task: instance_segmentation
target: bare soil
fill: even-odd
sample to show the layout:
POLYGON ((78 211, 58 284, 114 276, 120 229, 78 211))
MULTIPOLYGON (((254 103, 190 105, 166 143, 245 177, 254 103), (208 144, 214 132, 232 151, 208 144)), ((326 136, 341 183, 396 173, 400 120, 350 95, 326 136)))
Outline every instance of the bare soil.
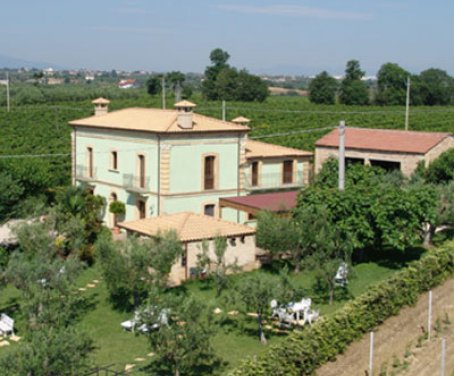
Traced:
MULTIPOLYGON (((386 320, 374 333, 374 344, 373 375, 435 376, 440 375, 441 355, 441 337, 446 338, 447 345, 446 358, 446 376, 454 376, 454 278, 449 280, 433 290, 433 298, 431 340, 429 341, 422 338, 426 334, 428 321, 428 292, 422 295, 415 306, 402 309, 399 315, 386 320), (435 325, 437 318, 439 318, 441 330, 435 331, 435 325), (447 314, 451 323, 444 323, 447 314)), ((350 345, 344 353, 338 357, 336 361, 325 364, 317 370, 317 376, 368 376, 369 362, 370 334, 365 334, 362 339, 350 345)))

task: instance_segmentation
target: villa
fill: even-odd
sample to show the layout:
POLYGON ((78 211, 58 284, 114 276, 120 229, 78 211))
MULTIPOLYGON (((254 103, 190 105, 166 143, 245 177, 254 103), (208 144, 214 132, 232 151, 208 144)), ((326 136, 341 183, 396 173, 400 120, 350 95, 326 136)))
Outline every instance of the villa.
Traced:
MULTIPOLYGON (((72 184, 85 184, 96 194, 104 197, 108 203, 119 200, 126 205, 126 213, 121 220, 125 222, 181 212, 191 212, 220 218, 221 213, 218 199, 275 191, 294 190, 308 184, 311 174, 313 153, 265 143, 248 139, 248 119, 240 117, 228 122, 194 113, 195 104, 185 101, 175 104, 175 111, 151 108, 130 108, 109 112, 109 101, 101 97, 92 102, 95 106, 95 116, 69 122, 72 129, 72 184)), ((222 219, 239 223, 247 222, 247 213, 234 208, 224 207, 222 211, 222 219)), ((111 228, 115 225, 116 218, 107 210, 103 221, 111 228)))

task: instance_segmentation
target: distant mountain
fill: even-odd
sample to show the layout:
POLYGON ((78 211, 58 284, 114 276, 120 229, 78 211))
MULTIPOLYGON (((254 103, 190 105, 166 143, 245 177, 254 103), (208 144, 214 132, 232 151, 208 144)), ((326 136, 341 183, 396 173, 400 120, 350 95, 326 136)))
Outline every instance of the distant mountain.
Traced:
POLYGON ((29 61, 9 56, 0 55, 0 68, 11 68, 15 69, 24 67, 25 68, 33 68, 42 69, 46 68, 51 67, 55 69, 64 69, 63 67, 47 62, 29 61))

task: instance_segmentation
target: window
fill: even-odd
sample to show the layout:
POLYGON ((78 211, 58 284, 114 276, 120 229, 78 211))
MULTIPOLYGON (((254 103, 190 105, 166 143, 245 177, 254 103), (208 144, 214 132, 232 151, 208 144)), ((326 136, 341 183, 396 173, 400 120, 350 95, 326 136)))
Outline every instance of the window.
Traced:
POLYGON ((251 185, 255 187, 258 186, 258 162, 256 161, 252 163, 251 168, 251 185))
POLYGON ((230 245, 233 247, 237 246, 236 245, 236 238, 232 237, 234 238, 230 238, 229 241, 230 245))
POLYGON ((293 183, 293 160, 285 160, 283 163, 283 184, 289 184, 293 183))
POLYGON ((388 172, 389 172, 402 169, 401 168, 401 163, 396 161, 390 161, 376 160, 372 160, 371 158, 370 162, 371 166, 379 167, 383 169, 388 172))
POLYGON ((112 164, 111 167, 113 170, 117 170, 118 168, 118 158, 117 151, 112 151, 111 156, 111 160, 112 164))
POLYGON ((256 219, 255 215, 254 215, 250 213, 248 213, 248 220, 255 220, 256 219))
POLYGON ((187 264, 187 255, 185 251, 181 257, 181 267, 185 267, 187 264))
POLYGON ((143 219, 146 218, 146 206, 145 201, 141 200, 138 200, 137 202, 137 206, 139 217, 139 219, 143 219))
POLYGON ((138 156, 139 170, 139 187, 141 188, 145 188, 145 159, 144 155, 140 155, 138 156))
POLYGON ((88 164, 87 169, 87 173, 88 177, 92 178, 93 176, 93 148, 91 147, 87 147, 87 162, 88 164))
POLYGON ((205 190, 214 189, 215 185, 215 157, 213 156, 206 156, 204 160, 204 188, 205 190))
POLYGON ((215 215, 215 205, 213 204, 209 204, 204 206, 204 213, 205 215, 214 217, 215 215))

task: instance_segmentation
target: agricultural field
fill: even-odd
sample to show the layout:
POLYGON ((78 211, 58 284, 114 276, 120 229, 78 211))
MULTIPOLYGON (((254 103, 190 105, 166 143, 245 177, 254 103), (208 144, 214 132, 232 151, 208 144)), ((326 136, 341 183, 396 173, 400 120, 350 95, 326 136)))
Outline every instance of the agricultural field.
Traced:
MULTIPOLYGON (((74 119, 90 116, 93 112, 92 100, 86 99, 29 105, 13 106, 11 112, 7 113, 4 108, 0 109, 0 173, 6 173, 12 177, 13 185, 21 188, 16 196, 6 198, 10 212, 2 211, 2 199, 0 199, 0 223, 11 217, 21 217, 26 213, 35 214, 32 209, 53 202, 54 188, 70 184, 70 129, 68 122, 74 119)), ((387 107, 373 106, 315 105, 310 103, 307 98, 301 97, 271 96, 263 103, 226 102, 226 120, 242 115, 251 119, 251 128, 250 137, 255 137, 267 142, 309 150, 313 150, 315 141, 343 120, 350 126, 403 129, 406 108, 399 106, 387 107)), ((410 115, 410 129, 432 131, 454 131, 454 106, 444 106, 442 107, 412 107, 410 115)), ((161 100, 159 96, 151 96, 138 89, 126 98, 115 94, 110 106, 111 110, 135 106, 142 107, 161 107, 161 100)), ((222 102, 206 101, 196 94, 191 100, 197 104, 196 111, 205 115, 222 118, 222 102)), ((169 97, 167 101, 167 108, 173 108, 173 98, 169 97)))

